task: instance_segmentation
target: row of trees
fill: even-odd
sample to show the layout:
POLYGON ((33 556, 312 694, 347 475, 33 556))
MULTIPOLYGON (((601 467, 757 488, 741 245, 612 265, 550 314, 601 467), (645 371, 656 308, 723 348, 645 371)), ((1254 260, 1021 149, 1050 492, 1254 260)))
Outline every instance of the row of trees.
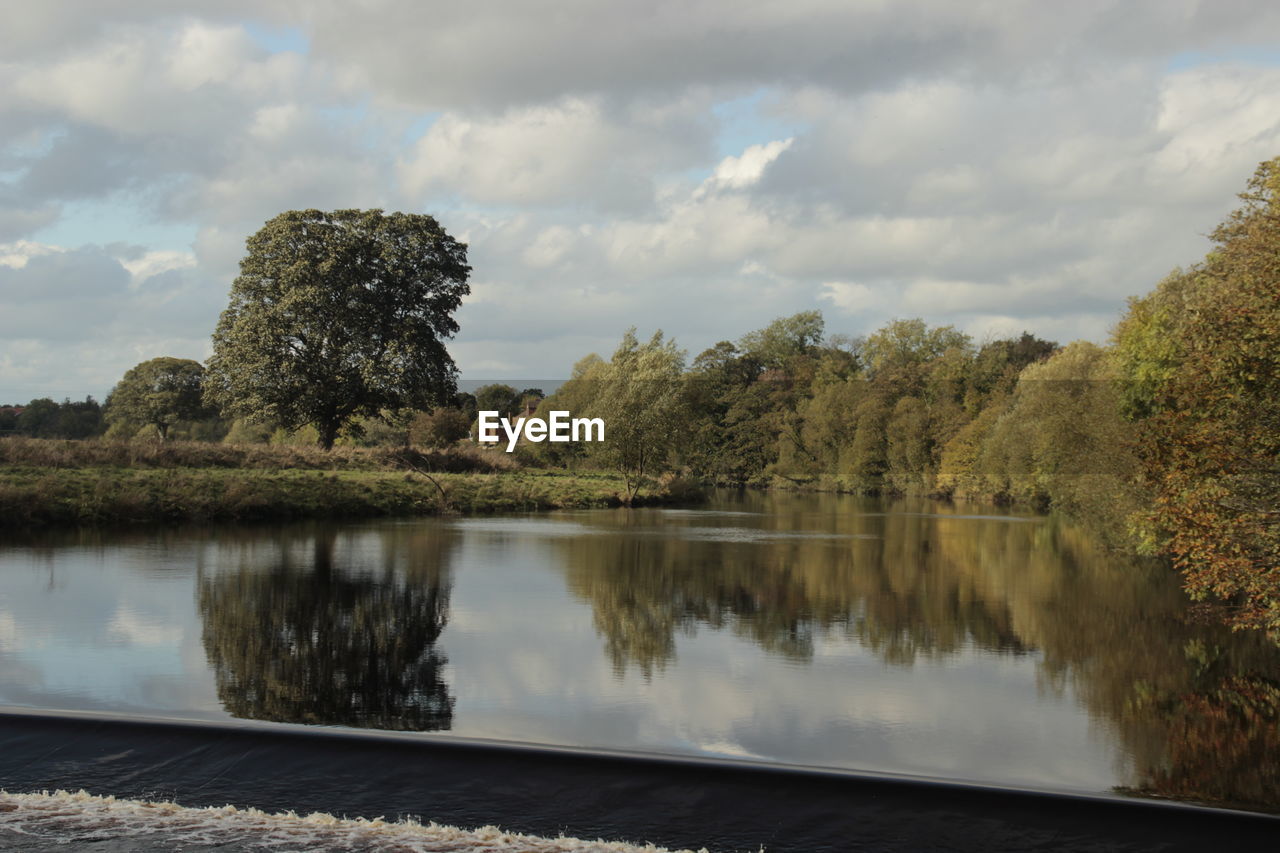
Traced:
MULTIPOLYGON (((309 426, 291 432, 273 424, 225 419, 202 398, 206 369, 197 361, 163 357, 142 362, 128 371, 101 405, 90 396, 83 403, 66 400, 59 404, 46 397, 22 405, 0 405, 0 437, 11 435, 51 439, 124 438, 181 439, 243 443, 314 443, 320 434, 309 426)), ((545 396, 540 388, 518 390, 508 384, 496 383, 479 387, 475 393, 456 392, 448 404, 424 411, 384 412, 382 417, 356 419, 360 437, 344 440, 367 445, 414 445, 441 449, 467 438, 476 420, 478 409, 497 410, 508 416, 531 410, 545 396)))
POLYGON ((931 327, 921 320, 896 320, 865 338, 826 337, 821 314, 807 311, 706 350, 691 361, 660 333, 644 344, 629 331, 610 361, 590 355, 575 366, 571 379, 541 406, 605 418, 609 440, 602 446, 537 445, 528 449, 543 464, 609 464, 625 472, 631 484, 663 470, 680 470, 709 482, 740 485, 807 485, 853 492, 975 497, 1054 506, 1086 522, 1113 545, 1170 555, 1183 571, 1191 594, 1225 602, 1234 625, 1280 631, 1280 165, 1280 158, 1261 165, 1241 197, 1244 204, 1211 235, 1215 246, 1202 263, 1170 275, 1152 294, 1132 300, 1107 347, 1079 341, 1064 347, 1029 335, 979 344, 950 326, 931 327))
POLYGON ((189 435, 208 437, 219 430, 217 424, 205 424, 203 430, 194 423, 200 421, 217 421, 217 413, 204 404, 202 396, 204 369, 197 361, 163 357, 143 362, 128 371, 101 405, 90 396, 80 403, 67 400, 59 404, 48 398, 35 399, 24 406, 0 406, 0 432, 40 438, 84 439, 104 434, 131 437, 142 429, 152 430, 163 440, 177 424, 185 424, 189 435))
MULTIPOLYGON (((1201 264, 1173 273, 1150 295, 1132 301, 1108 347, 1080 341, 1065 347, 1029 335, 979 344, 951 326, 931 327, 920 319, 895 321, 865 338, 827 336, 820 312, 803 312, 704 351, 692 361, 660 332, 644 343, 629 331, 609 361, 592 354, 575 365, 572 378, 539 406, 606 420, 608 440, 597 445, 531 445, 524 452, 543 465, 606 465, 624 473, 629 496, 656 473, 675 470, 715 483, 808 485, 857 492, 972 496, 1053 505, 1085 520, 1111 542, 1173 555, 1194 594, 1229 601, 1237 625, 1280 629, 1280 165, 1280 158, 1261 165, 1242 196, 1244 204, 1213 233, 1214 248, 1201 264)), ((308 427, 327 449, 343 431, 356 437, 381 420, 396 423, 403 436, 444 444, 460 436, 478 406, 513 412, 541 393, 504 386, 485 389, 484 401, 457 397, 455 365, 442 344, 458 330, 452 315, 469 289, 465 249, 428 216, 350 210, 328 212, 284 212, 251 238, 206 366, 178 359, 155 359, 130 370, 107 401, 105 420, 148 425, 164 438, 175 424, 216 416, 292 430, 308 427)))
POLYGON ((177 429, 186 438, 219 439, 227 433, 227 425, 203 399, 204 367, 197 361, 168 357, 161 357, 142 362, 126 372, 101 405, 91 397, 82 402, 65 401, 59 404, 47 398, 33 400, 24 406, 0 407, 0 432, 39 438, 85 439, 104 435, 129 438, 145 432, 164 441, 177 429))
POLYGON ((1050 500, 1034 471, 1017 471, 1010 451, 1027 443, 1011 432, 1015 421, 1033 433, 1054 412, 1016 395, 1024 369, 1054 360, 1048 374, 1069 373, 1092 354, 1086 345, 1074 345, 1063 359, 1056 344, 1029 335, 977 345, 952 327, 930 327, 920 319, 895 321, 864 339, 825 336, 822 314, 814 310, 781 319, 734 342, 722 341, 687 364, 685 354, 659 332, 645 344, 629 331, 609 362, 591 355, 576 364, 571 379, 541 404, 541 410, 564 409, 606 418, 609 440, 602 446, 542 445, 528 451, 548 464, 601 463, 615 466, 637 480, 663 469, 680 469, 698 478, 724 485, 809 485, 859 493, 968 494, 1050 500), (996 441, 988 434, 1015 400, 1020 404, 1018 418, 1008 418, 996 441))
POLYGON ((41 438, 68 439, 90 438, 104 432, 103 406, 90 396, 81 401, 66 399, 59 403, 48 397, 35 399, 24 405, 14 404, 0 405, 0 436, 16 435, 41 438))

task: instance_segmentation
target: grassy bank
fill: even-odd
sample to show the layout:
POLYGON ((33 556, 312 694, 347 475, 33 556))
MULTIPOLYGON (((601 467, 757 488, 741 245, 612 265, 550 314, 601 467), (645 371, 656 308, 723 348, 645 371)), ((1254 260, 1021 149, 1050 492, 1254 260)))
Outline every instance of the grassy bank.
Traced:
POLYGON ((287 469, 344 471, 405 469, 413 467, 431 471, 489 473, 515 470, 520 467, 508 454, 474 446, 461 446, 447 450, 429 450, 382 447, 370 448, 340 447, 325 451, 313 446, 250 444, 226 444, 192 441, 54 440, 13 437, 0 440, 0 470, 15 468, 219 468, 276 470, 287 469))
MULTIPOLYGON (((471 449, 430 453, 382 449, 354 449, 326 454, 309 448, 239 447, 186 443, 179 445, 136 445, 124 442, 0 441, 0 528, 47 525, 220 520, 247 521, 313 518, 348 518, 603 507, 620 505, 625 490, 622 478, 605 472, 569 473, 515 468, 507 459, 471 449)), ((662 503, 676 498, 668 489, 641 494, 641 503, 662 503)))

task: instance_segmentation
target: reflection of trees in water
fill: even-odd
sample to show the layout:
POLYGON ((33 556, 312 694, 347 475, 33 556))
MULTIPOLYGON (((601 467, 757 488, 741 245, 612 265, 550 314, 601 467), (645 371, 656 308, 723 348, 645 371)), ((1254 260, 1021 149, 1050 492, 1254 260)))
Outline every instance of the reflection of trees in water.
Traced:
POLYGON ((595 535, 556 541, 565 551, 569 589, 592 603, 596 629, 602 634, 608 655, 619 673, 633 664, 647 677, 673 659, 676 632, 693 633, 699 624, 718 629, 726 627, 770 652, 802 661, 811 658, 815 636, 832 629, 855 637, 892 663, 910 664, 919 656, 936 657, 956 652, 968 642, 999 651, 1022 652, 1024 647, 1010 629, 1007 608, 1001 599, 979 595, 968 578, 948 571, 932 544, 939 532, 928 528, 931 519, 908 516, 828 515, 776 512, 746 521, 710 516, 675 517, 665 529, 632 524, 615 516, 615 527, 595 535))
POLYGON ((403 730, 439 730, 451 727, 453 702, 443 675, 446 660, 434 646, 446 623, 451 584, 446 565, 451 533, 442 528, 397 526, 342 538, 321 528, 302 538, 282 538, 264 555, 261 541, 242 548, 238 565, 201 575, 199 601, 204 623, 203 643, 214 671, 220 700, 233 716, 262 720, 403 730), (375 540, 380 547, 376 557, 362 551, 375 540))
MULTIPOLYGON (((1131 793, 1280 812, 1280 650, 1259 633, 1231 633, 1218 619, 1194 620, 1172 570, 1156 562, 1127 560, 1103 553, 1081 530, 1066 528, 1054 532, 1062 568, 1034 565, 1024 577, 1027 603, 1019 606, 1020 626, 1044 651, 1042 670, 1049 684, 1070 685, 1092 715, 1113 729, 1128 753, 1133 784, 1123 788, 1131 793)), ((999 560, 988 569, 1012 575, 1015 569, 999 560)))
POLYGON ((1162 798, 1186 799, 1215 804, 1280 812, 1280 682, 1255 676, 1226 676, 1211 686, 1172 696, 1143 695, 1135 702, 1135 712, 1151 715, 1162 722, 1168 749, 1160 761, 1144 766, 1142 780, 1133 793, 1162 798))
POLYGON ((1122 557, 1103 551, 1086 531, 1066 525, 1037 525, 1035 548, 1007 537, 943 540, 954 570, 983 578, 981 585, 1006 597, 1016 635, 1043 653, 1040 671, 1046 689, 1071 689, 1096 720, 1117 735, 1135 783, 1124 789, 1147 795, 1280 811, 1280 704, 1277 700, 1280 671, 1280 649, 1259 634, 1233 634, 1217 620, 1193 620, 1173 571, 1161 562, 1122 557))
POLYGON ((1155 561, 1124 558, 1101 550, 1086 532, 1062 524, 830 512, 831 503, 778 500, 766 515, 740 518, 695 515, 664 520, 666 527, 603 521, 597 535, 561 540, 570 590, 590 602, 610 659, 620 673, 633 664, 647 677, 673 659, 676 633, 724 627, 772 652, 803 661, 811 655, 815 636, 840 631, 895 665, 948 656, 968 646, 1005 653, 1039 652, 1042 689, 1072 692, 1104 729, 1115 734, 1136 793, 1280 811, 1280 649, 1259 634, 1233 634, 1214 621, 1188 619, 1187 603, 1170 568, 1155 561))
POLYGON ((647 678, 674 657, 675 632, 693 633, 699 623, 722 629, 727 624, 772 652, 795 658, 808 658, 812 648, 811 628, 795 586, 783 578, 769 577, 762 567, 748 563, 716 565, 710 558, 715 551, 701 543, 681 548, 681 543, 654 538, 625 540, 600 535, 562 542, 570 551, 569 584, 573 592, 591 601, 596 629, 603 635, 608 656, 619 673, 634 663, 647 678))

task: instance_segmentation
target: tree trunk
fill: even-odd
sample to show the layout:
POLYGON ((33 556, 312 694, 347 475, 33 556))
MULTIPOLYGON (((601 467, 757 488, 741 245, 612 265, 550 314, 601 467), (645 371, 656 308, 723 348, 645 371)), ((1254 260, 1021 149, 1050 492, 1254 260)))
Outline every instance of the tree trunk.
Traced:
POLYGON ((318 445, 326 451, 331 450, 335 442, 339 426, 336 422, 325 422, 316 424, 319 434, 318 445))

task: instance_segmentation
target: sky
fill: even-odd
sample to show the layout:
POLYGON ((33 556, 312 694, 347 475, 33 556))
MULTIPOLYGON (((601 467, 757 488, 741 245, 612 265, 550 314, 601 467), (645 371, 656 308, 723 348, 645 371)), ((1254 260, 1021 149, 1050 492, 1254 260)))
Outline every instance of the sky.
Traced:
POLYGON ((466 380, 565 376, 586 353, 610 354, 626 329, 663 330, 691 354, 799 311, 823 310, 828 334, 864 335, 896 317, 953 325, 981 340, 1029 331, 1051 340, 1104 342, 1129 297, 1150 291, 1171 269, 1195 263, 1259 162, 1280 155, 1280 5, 1266 0, 1083 0, 1068 5, 1018 0, 792 0, 786 3, 536 0, 442 3, 417 0, 51 0, 8 8, 0 35, 0 403, 105 395, 129 367, 159 355, 204 360, 248 236, 284 209, 372 208, 428 213, 469 247, 472 292, 456 316, 462 330, 448 347, 466 380))

